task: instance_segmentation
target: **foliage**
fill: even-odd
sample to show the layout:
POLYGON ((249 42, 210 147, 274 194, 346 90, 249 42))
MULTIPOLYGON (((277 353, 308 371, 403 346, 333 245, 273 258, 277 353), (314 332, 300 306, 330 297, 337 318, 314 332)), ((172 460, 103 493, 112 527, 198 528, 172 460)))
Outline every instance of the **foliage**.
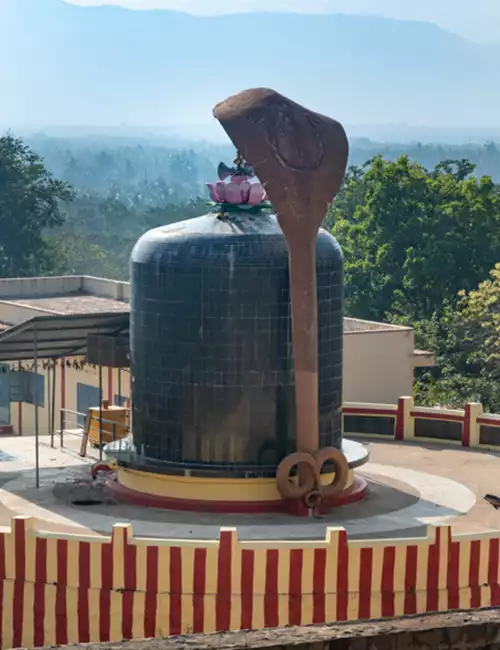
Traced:
POLYGON ((8 134, 0 138, 0 230, 2 237, 0 244, 0 277, 44 275, 54 272, 57 258, 55 243, 47 237, 47 233, 64 222, 62 203, 72 200, 72 189, 65 183, 55 179, 46 169, 41 158, 19 139, 8 134))
POLYGON ((478 179, 471 175, 475 167, 467 161, 446 161, 439 164, 431 171, 403 156, 393 163, 377 156, 362 168, 351 168, 346 178, 343 189, 330 211, 326 222, 343 247, 346 263, 346 294, 349 314, 357 317, 381 320, 393 314, 406 316, 412 321, 428 319, 461 290, 469 291, 485 278, 497 260, 500 247, 500 191, 488 176, 478 179))

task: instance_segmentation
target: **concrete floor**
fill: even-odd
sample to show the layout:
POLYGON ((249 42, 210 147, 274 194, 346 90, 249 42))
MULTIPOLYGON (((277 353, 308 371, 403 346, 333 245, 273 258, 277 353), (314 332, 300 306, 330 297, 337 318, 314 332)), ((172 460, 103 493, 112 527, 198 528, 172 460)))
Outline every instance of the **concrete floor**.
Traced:
POLYGON ((363 538, 425 535, 427 523, 450 523, 456 532, 471 532, 500 530, 500 511, 496 511, 481 498, 487 493, 499 493, 500 459, 498 454, 465 450, 455 447, 446 447, 366 441, 371 457, 370 462, 358 471, 368 480, 368 496, 363 502, 335 509, 328 517, 320 519, 305 519, 282 515, 245 516, 174 512, 119 504, 107 499, 105 485, 89 481, 89 464, 96 459, 83 459, 78 455, 79 439, 67 439, 65 450, 51 448, 48 439, 42 439, 40 446, 40 488, 36 489, 34 468, 34 438, 0 438, 0 525, 8 525, 12 515, 21 514, 35 517, 37 527, 43 530, 91 534, 109 533, 114 522, 131 522, 137 536, 204 539, 217 537, 220 526, 235 526, 241 539, 307 539, 323 538, 327 526, 343 526, 352 538, 363 538), (91 498, 102 503, 89 506, 73 506, 71 501, 91 498))

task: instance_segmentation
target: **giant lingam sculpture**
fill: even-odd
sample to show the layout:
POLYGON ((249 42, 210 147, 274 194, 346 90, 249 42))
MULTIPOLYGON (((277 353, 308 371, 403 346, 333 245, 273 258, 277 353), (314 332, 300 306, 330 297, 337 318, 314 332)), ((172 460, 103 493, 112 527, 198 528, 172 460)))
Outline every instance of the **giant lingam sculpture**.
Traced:
POLYGON ((364 496, 364 483, 353 475, 353 468, 367 459, 360 446, 341 439, 343 310, 343 259, 335 238, 319 228, 347 168, 348 143, 343 128, 335 121, 309 111, 271 90, 258 89, 241 93, 216 106, 213 112, 239 151, 233 168, 219 165, 219 182, 209 185, 214 211, 204 216, 152 230, 139 239, 132 254, 131 313, 132 430, 134 453, 116 453, 118 472, 112 488, 118 497, 158 507, 233 512, 285 511, 299 513, 318 511, 364 496))

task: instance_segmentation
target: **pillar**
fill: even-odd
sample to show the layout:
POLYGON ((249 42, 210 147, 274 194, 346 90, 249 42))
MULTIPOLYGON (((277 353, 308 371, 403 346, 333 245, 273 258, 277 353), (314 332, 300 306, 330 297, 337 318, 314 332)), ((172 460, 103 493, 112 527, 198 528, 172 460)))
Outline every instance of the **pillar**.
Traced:
POLYGON ((395 429, 395 440, 401 441, 406 440, 412 440, 414 437, 414 419, 411 414, 414 407, 414 400, 412 396, 399 397, 398 402, 395 429))
POLYGON ((464 420, 462 434, 462 446, 467 447, 479 447, 479 438, 480 426, 477 419, 483 414, 483 408, 482 403, 468 403, 465 407, 464 420))

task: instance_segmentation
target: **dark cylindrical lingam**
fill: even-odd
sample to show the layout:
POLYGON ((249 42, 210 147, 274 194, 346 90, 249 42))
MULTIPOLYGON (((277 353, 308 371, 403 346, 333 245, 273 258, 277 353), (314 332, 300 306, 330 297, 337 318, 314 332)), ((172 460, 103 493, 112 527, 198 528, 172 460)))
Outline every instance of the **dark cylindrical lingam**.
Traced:
MULTIPOLYGON (((295 450, 295 406, 288 247, 276 218, 262 212, 254 215, 237 213, 222 219, 213 214, 149 231, 138 241, 132 255, 131 340, 133 434, 138 453, 148 459, 175 464, 202 464, 207 470, 217 465, 232 466, 236 472, 244 467, 258 475, 276 467, 283 457, 295 450)), ((321 230, 316 241, 319 351, 319 434, 321 446, 341 446, 342 349, 343 331, 343 265, 341 252, 335 238, 321 230)))

